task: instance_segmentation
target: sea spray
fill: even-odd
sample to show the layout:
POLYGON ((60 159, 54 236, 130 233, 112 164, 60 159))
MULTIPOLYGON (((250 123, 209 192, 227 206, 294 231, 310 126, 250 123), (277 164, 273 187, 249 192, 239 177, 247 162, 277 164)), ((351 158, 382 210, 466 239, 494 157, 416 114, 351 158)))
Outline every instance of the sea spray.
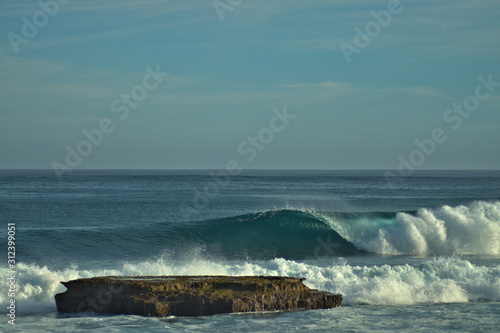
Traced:
POLYGON ((381 219, 375 216, 366 224, 366 218, 356 218, 340 220, 334 216, 325 220, 329 224, 336 226, 342 236, 358 247, 372 253, 385 254, 437 254, 441 255, 466 254, 500 254, 500 202, 492 202, 476 201, 466 206, 462 205, 455 207, 446 206, 436 209, 428 209, 424 208, 415 213, 403 212, 398 213, 391 219, 381 219))
POLYGON ((60 262, 68 261, 73 262, 79 258, 99 257, 102 262, 124 261, 156 256, 167 250, 180 258, 194 249, 201 249, 213 258, 268 260, 275 258, 297 259, 335 257, 372 253, 413 255, 500 254, 500 202, 475 201, 469 204, 455 207, 445 206, 436 209, 424 208, 414 212, 362 212, 358 213, 320 212, 309 209, 294 209, 290 208, 264 211, 231 217, 186 223, 160 223, 143 226, 130 226, 80 228, 59 230, 35 229, 19 230, 24 246, 19 249, 19 254, 24 257, 28 255, 43 265, 47 264, 44 258, 60 262), (106 244, 106 251, 102 252, 99 244, 106 244))
MULTIPOLYGON (((500 267, 477 266, 465 259, 453 258, 423 259, 414 264, 361 266, 347 264, 345 260, 337 260, 327 267, 280 258, 267 261, 250 262, 246 261, 213 261, 199 258, 183 261, 177 261, 167 257, 161 257, 156 259, 134 263, 126 263, 115 269, 80 270, 77 266, 60 270, 54 270, 36 265, 19 264, 19 280, 18 307, 20 314, 55 311, 54 295, 65 290, 59 282, 78 278, 109 275, 127 276, 144 275, 175 275, 288 276, 306 279, 305 284, 311 288, 344 294, 343 305, 369 304, 382 305, 404 305, 434 303, 455 303, 477 301, 500 301, 500 267)), ((6 306, 8 300, 0 294, 0 306, 6 306)), ((2 279, 1 288, 5 288, 6 279, 2 279)), ((3 277, 6 272, 1 271, 3 277)))

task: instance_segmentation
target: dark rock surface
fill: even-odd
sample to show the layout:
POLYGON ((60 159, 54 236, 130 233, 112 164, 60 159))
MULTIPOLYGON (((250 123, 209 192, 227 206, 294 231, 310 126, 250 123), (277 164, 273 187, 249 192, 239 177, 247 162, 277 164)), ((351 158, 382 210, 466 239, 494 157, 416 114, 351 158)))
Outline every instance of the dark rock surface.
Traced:
POLYGON ((147 316, 199 316, 223 313, 286 310, 293 309, 326 309, 340 306, 343 296, 310 289, 301 282, 305 279, 286 277, 242 276, 238 277, 226 276, 146 276, 130 277, 108 276, 72 280, 68 282, 60 282, 68 288, 66 292, 55 295, 56 304, 58 312, 92 312, 114 314, 131 314, 147 316))

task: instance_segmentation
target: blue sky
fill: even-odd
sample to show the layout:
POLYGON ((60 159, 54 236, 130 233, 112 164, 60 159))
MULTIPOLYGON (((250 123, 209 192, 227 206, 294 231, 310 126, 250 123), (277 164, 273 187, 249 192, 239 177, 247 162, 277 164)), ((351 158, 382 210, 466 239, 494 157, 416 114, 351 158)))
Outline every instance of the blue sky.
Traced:
POLYGON ((246 169, 397 169, 403 158, 417 169, 498 169, 500 162, 500 86, 479 88, 485 98, 465 117, 445 111, 469 98, 473 103, 479 76, 500 83, 500 3, 496 0, 472 1, 402 1, 383 27, 370 12, 388 12, 389 1, 303 1, 219 0, 232 9, 224 12, 221 20, 211 0, 145 1, 73 1, 53 7, 57 0, 42 0, 55 15, 43 14, 37 1, 7 0, 0 3, 0 168, 52 168, 54 161, 67 166, 67 147, 76 151, 80 142, 87 140, 82 131, 98 129, 102 119, 109 119, 114 129, 99 140, 74 168, 221 169, 233 159, 246 169), (148 73, 147 66, 169 74, 122 120, 111 108, 112 102, 141 85, 148 73), (369 44, 352 54, 348 63, 340 46, 344 43, 355 46, 356 27, 365 32, 370 23, 373 29, 369 44), (285 110, 296 117, 270 139, 269 127, 276 110, 285 110), (266 138, 250 162, 242 150, 253 149, 248 136, 259 137, 266 138), (35 36, 23 36, 23 25, 40 19, 35 36), (433 129, 441 129, 447 140, 431 144, 433 129), (427 152, 417 145, 416 141, 429 143, 427 152), (25 41, 11 43, 14 34, 25 41))

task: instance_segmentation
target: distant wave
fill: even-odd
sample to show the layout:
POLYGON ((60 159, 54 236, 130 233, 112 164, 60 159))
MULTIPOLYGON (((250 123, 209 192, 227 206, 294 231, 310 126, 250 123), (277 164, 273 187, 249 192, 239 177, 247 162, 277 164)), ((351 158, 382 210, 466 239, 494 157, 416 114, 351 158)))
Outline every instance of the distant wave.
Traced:
POLYGON ((103 259, 133 259, 160 254, 164 252, 183 257, 194 250, 203 251, 207 257, 235 259, 270 259, 274 258, 297 259, 333 257, 367 253, 381 254, 440 255, 467 254, 500 254, 500 202, 486 202, 478 201, 466 206, 446 206, 436 209, 421 209, 415 212, 383 213, 331 213, 294 209, 280 209, 200 222, 178 223, 164 223, 152 225, 119 228, 44 230, 26 230, 22 232, 25 246, 21 250, 23 257, 41 263, 43 258, 57 258, 64 254, 75 260, 97 256, 103 259))

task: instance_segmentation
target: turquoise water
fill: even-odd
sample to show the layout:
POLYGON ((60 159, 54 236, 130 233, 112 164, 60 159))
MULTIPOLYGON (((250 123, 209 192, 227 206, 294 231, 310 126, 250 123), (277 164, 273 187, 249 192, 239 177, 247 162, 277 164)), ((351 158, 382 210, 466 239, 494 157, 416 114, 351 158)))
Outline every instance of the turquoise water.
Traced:
MULTIPOLYGON (((210 171, 77 171, 61 183, 50 171, 0 171, 0 217, 6 228, 0 240, 0 247, 7 250, 7 223, 16 224, 16 326, 10 325, 6 314, 0 324, 0 330, 25 332, 126 331, 250 331, 272 332, 283 331, 380 331, 395 330, 413 332, 496 331, 500 317, 500 172, 423 172, 401 179, 396 185, 388 183, 382 172, 270 171, 255 171, 227 179, 215 179, 210 171), (272 275, 305 277, 308 287, 344 294, 344 301, 339 309, 247 314, 231 314, 194 318, 145 318, 137 316, 113 316, 93 314, 58 314, 55 308, 54 294, 66 290, 59 282, 84 277, 108 275, 272 275)), ((6 261, 0 272, 0 304, 5 310, 10 298, 7 294, 9 270, 6 261)))

